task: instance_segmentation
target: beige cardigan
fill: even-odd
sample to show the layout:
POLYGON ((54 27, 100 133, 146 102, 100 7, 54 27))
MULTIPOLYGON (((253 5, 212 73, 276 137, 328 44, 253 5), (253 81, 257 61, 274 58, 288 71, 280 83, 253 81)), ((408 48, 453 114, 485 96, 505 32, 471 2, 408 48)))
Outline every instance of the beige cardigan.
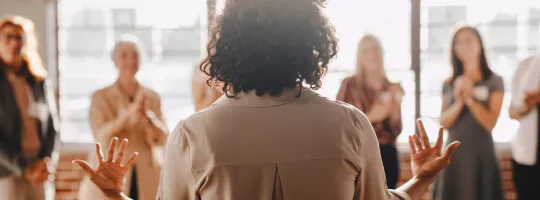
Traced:
POLYGON ((370 123, 364 114, 353 106, 325 98, 307 88, 298 99, 294 90, 288 90, 280 97, 258 97, 253 93, 239 95, 235 98, 222 97, 212 106, 180 122, 168 140, 158 196, 162 200, 279 200, 283 199, 302 200, 366 200, 411 199, 405 194, 387 190, 385 176, 376 136, 370 123))
MULTIPOLYGON (((160 157, 159 148, 162 147, 166 139, 166 135, 162 134, 157 141, 148 140, 145 134, 144 128, 139 125, 127 127, 119 133, 114 134, 110 132, 107 125, 114 120, 123 112, 127 109, 130 103, 129 97, 122 93, 116 82, 110 86, 95 92, 92 97, 92 102, 90 110, 90 117, 91 125, 94 135, 96 141, 102 144, 103 149, 107 149, 110 141, 112 137, 116 136, 120 139, 127 138, 129 142, 126 155, 130 155, 136 151, 140 153, 135 162, 139 191, 139 199, 144 200, 151 200, 155 198, 159 180, 159 176, 161 168, 159 164, 160 157)), ((87 200, 105 199, 99 189, 86 177, 81 186, 80 199, 87 200)), ((147 95, 146 109, 154 112, 157 116, 163 122, 159 95, 148 88, 141 88, 147 95)), ((131 168, 127 173, 125 188, 125 194, 129 194, 131 179, 131 168)), ((92 150, 89 156, 89 163, 95 168, 97 165, 95 150, 92 150)))

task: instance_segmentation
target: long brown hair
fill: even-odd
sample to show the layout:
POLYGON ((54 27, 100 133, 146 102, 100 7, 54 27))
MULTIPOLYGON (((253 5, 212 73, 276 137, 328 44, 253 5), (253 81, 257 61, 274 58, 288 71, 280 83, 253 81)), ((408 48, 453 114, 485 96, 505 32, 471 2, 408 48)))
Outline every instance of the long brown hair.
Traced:
POLYGON ((47 72, 43 65, 42 61, 38 53, 38 44, 35 32, 34 23, 30 20, 26 18, 19 16, 8 16, 0 18, 0 30, 8 26, 14 26, 19 28, 23 30, 24 37, 25 39, 24 46, 22 50, 22 55, 23 59, 27 64, 28 69, 27 69, 32 77, 37 80, 42 80, 47 76, 47 72))
POLYGON ((485 50, 482 38, 477 28, 469 25, 458 24, 454 27, 455 31, 452 37, 450 54, 452 69, 452 75, 449 81, 452 83, 460 76, 464 74, 464 68, 463 63, 458 57, 455 50, 455 45, 458 34, 462 32, 467 30, 473 32, 477 38, 480 44, 480 54, 478 59, 480 59, 480 67, 482 75, 483 80, 487 79, 494 73, 490 68, 486 57, 485 50))
MULTIPOLYGON (((355 77, 358 85, 362 85, 365 81, 365 67, 362 63, 361 56, 362 48, 362 44, 363 44, 368 41, 374 42, 378 48, 378 52, 379 50, 382 56, 383 54, 383 49, 382 45, 380 41, 376 36, 369 34, 367 34, 360 39, 358 43, 357 49, 356 60, 356 72, 355 77)), ((389 81, 384 70, 384 60, 385 59, 381 58, 380 74, 385 82, 389 82, 389 81)))

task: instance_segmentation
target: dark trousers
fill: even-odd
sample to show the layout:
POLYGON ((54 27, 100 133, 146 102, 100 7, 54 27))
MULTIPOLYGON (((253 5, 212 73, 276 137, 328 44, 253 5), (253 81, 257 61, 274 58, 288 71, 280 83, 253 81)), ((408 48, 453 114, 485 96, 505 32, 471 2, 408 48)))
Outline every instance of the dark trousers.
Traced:
POLYGON ((535 166, 531 166, 521 165, 517 163, 513 160, 513 174, 514 174, 513 178, 518 198, 518 200, 540 200, 540 193, 538 193, 540 186, 537 184, 540 179, 540 165, 536 164, 535 166))
POLYGON ((130 188, 130 193, 129 197, 133 200, 138 200, 138 188, 137 183, 136 168, 137 167, 133 166, 132 177, 130 188))
POLYGON ((390 144, 380 144, 380 150, 383 164, 385 172, 387 185, 389 189, 395 189, 398 181, 399 175, 399 164, 397 148, 394 145, 390 144))

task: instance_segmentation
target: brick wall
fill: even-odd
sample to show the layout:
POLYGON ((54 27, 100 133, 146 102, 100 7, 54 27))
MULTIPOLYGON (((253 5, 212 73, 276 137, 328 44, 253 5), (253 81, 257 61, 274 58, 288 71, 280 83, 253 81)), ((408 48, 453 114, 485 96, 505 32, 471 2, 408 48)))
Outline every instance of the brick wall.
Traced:
MULTIPOLYGON (((56 200, 73 200, 77 199, 77 193, 79 189, 79 184, 82 179, 84 174, 78 167, 71 163, 71 160, 76 159, 82 159, 86 158, 86 152, 82 149, 88 149, 92 147, 89 145, 76 145, 76 148, 64 148, 63 152, 61 156, 56 181, 56 200)), ((498 145, 498 152, 500 159, 501 172, 503 181, 503 188, 504 186, 506 200, 515 200, 516 198, 512 181, 511 157, 509 149, 507 145, 498 145)), ((407 147, 400 147, 401 169, 400 185, 411 178, 410 163, 409 155, 407 151, 407 147)), ((431 190, 424 195, 424 200, 431 200, 431 190)))

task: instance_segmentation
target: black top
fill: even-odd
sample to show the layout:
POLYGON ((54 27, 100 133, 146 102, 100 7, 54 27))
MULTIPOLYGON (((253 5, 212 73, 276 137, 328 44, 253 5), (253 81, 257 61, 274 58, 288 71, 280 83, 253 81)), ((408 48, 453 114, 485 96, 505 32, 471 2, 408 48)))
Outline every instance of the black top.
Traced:
MULTIPOLYGON (((27 161, 22 151, 21 140, 21 134, 22 128, 20 112, 16 102, 11 84, 7 79, 7 70, 12 70, 0 59, 0 156, 0 163, 4 163, 0 167, 0 178, 13 174, 21 176, 27 164, 27 161)), ((39 151, 39 158, 43 158, 51 155, 54 149, 58 136, 56 127, 54 127, 52 112, 49 112, 49 116, 45 119, 38 119, 38 133, 40 137, 41 147, 39 151)), ((22 69, 15 72, 18 76, 25 76, 30 87, 34 101, 43 103, 49 106, 49 110, 55 109, 47 100, 46 95, 52 88, 48 87, 43 80, 36 80, 28 71, 28 67, 27 63, 23 63, 22 69)))
POLYGON ((537 163, 540 163, 540 102, 538 105, 537 103, 537 107, 538 113, 537 111, 538 117, 537 116, 538 123, 537 121, 538 130, 537 128, 538 136, 537 153, 537 163))

